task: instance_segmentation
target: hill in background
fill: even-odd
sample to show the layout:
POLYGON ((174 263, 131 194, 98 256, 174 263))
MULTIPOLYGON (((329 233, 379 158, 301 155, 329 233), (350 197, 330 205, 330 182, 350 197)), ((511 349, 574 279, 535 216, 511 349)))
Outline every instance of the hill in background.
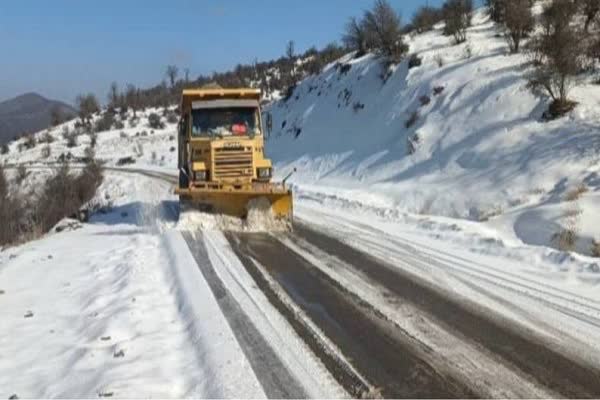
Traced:
POLYGON ((71 118, 77 115, 77 111, 68 104, 58 101, 48 99, 36 93, 27 93, 0 103, 0 144, 6 143, 17 136, 21 136, 25 133, 31 133, 36 132, 51 126, 54 112, 56 117, 63 121, 71 118))

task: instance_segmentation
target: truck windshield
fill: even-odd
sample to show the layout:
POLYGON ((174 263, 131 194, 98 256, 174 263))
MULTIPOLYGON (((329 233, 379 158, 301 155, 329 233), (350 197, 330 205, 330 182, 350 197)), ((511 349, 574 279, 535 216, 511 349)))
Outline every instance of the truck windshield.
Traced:
POLYGON ((192 136, 197 137, 212 137, 235 136, 252 136, 260 134, 260 130, 258 120, 258 113, 256 108, 244 108, 237 107, 233 108, 197 109, 192 110, 192 136))

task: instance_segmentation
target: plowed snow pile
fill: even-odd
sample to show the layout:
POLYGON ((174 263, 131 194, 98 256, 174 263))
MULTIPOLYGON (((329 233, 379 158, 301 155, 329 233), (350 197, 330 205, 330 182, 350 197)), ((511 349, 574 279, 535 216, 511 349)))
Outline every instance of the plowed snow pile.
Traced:
POLYGON ((250 200, 247 207, 248 211, 247 217, 244 219, 221 214, 214 214, 193 210, 185 210, 180 213, 177 229, 185 231, 206 230, 215 230, 245 232, 266 232, 289 231, 291 227, 289 222, 285 220, 277 219, 272 212, 270 204, 268 200, 264 198, 250 200))

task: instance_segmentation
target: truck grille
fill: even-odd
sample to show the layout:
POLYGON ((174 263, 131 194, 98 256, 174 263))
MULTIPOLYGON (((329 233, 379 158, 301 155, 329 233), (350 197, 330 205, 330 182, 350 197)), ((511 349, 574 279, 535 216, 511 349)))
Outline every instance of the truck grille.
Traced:
POLYGON ((253 176, 252 165, 252 151, 251 147, 237 147, 235 148, 216 148, 214 155, 214 170, 212 175, 214 179, 227 178, 240 178, 251 177, 253 176))

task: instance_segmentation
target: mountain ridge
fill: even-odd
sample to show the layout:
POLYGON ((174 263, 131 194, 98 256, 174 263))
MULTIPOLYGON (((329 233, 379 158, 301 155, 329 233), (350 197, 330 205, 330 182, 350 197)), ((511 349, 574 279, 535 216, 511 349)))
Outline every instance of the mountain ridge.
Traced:
POLYGON ((50 126, 52 118, 51 115, 53 109, 58 109, 61 114, 67 119, 74 117, 78 112, 70 105, 60 101, 47 98, 35 92, 27 92, 22 94, 0 102, 0 144, 6 143, 17 137, 23 136, 23 134, 37 132, 50 126))

